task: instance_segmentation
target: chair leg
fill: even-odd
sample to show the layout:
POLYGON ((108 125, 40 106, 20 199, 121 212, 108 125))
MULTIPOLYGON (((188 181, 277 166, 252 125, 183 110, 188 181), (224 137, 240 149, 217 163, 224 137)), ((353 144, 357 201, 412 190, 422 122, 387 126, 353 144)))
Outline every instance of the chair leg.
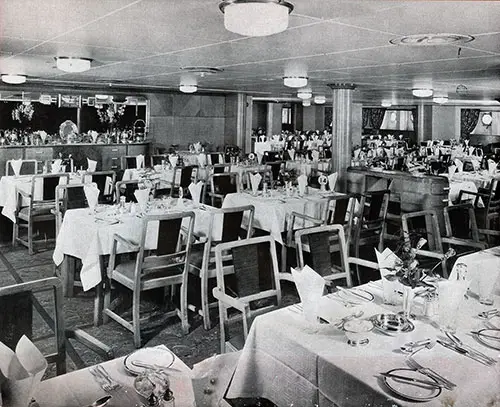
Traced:
POLYGON ((140 348, 141 346, 140 318, 140 290, 137 286, 133 292, 132 315, 132 320, 134 339, 134 344, 136 348, 140 348))
MULTIPOLYGON (((109 315, 105 312, 104 311, 108 309, 110 309, 111 299, 111 282, 109 281, 105 284, 104 289, 104 296, 103 301, 102 310, 98 310, 100 311, 102 315, 99 319, 102 319, 102 323, 105 324, 109 322, 109 315)), ((96 289, 96 296, 100 295, 99 294, 97 288, 96 289)))
POLYGON ((221 354, 222 354, 226 353, 225 344, 226 340, 225 327, 226 314, 224 306, 219 302, 220 328, 220 344, 221 354))
POLYGON ((201 285, 201 299, 202 313, 204 324, 204 330, 210 330, 211 328, 210 312, 208 300, 208 279, 205 272, 200 273, 201 285))
POLYGON ((13 224, 12 241, 12 246, 15 247, 17 242, 18 230, 18 224, 17 222, 13 224))
POLYGON ((182 330, 184 335, 187 335, 189 332, 188 312, 187 295, 187 285, 185 284, 181 284, 180 291, 180 308, 181 306, 180 313, 182 330))
POLYGON ((29 254, 32 255, 33 255, 34 251, 33 248, 33 226, 32 222, 29 222, 28 225, 28 246, 29 254))

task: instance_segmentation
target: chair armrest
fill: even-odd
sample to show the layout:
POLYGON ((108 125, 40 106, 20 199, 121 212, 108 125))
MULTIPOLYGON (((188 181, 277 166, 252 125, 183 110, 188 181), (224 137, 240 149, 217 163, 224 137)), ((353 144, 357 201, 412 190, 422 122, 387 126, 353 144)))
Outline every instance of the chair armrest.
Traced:
POLYGON ((137 252, 140 250, 140 245, 137 244, 130 240, 126 239, 119 235, 115 233, 114 235, 113 233, 113 240, 127 247, 128 251, 137 252))
MULTIPOLYGON (((462 239, 446 237, 442 237, 442 242, 445 243, 452 245, 462 246, 469 247, 476 247, 480 249, 486 249, 485 244, 484 244, 480 242, 475 242, 471 240, 462 239)), ((499 235, 500 237, 500 232, 499 235)))
POLYGON ((214 297, 225 304, 230 306, 238 310, 243 313, 246 312, 246 308, 248 307, 248 304, 243 302, 240 300, 229 296, 223 292, 217 287, 215 287, 212 292, 214 297))
POLYGON ((500 236, 500 231, 493 230, 487 229, 478 229, 478 232, 481 234, 492 236, 500 236))
POLYGON ((434 252, 425 250, 418 249, 416 252, 417 255, 421 255, 426 257, 435 258, 441 260, 445 259, 444 258, 444 254, 434 252))
POLYGON ((374 270, 378 270, 380 268, 379 267, 378 263, 377 263, 367 260, 355 257, 348 257, 348 263, 350 264, 354 264, 374 269, 374 270))
POLYGON ((18 196, 19 195, 23 196, 22 197, 31 199, 31 193, 28 193, 22 190, 17 189, 18 196))
MULTIPOLYGON (((291 213, 290 220, 290 224, 287 231, 286 242, 287 242, 287 246, 291 247, 293 244, 293 239, 295 219, 300 218, 305 221, 308 221, 314 224, 313 226, 323 225, 324 221, 320 219, 312 217, 308 215, 302 214, 295 211, 291 213)), ((306 227, 305 225, 304 228, 306 227)))

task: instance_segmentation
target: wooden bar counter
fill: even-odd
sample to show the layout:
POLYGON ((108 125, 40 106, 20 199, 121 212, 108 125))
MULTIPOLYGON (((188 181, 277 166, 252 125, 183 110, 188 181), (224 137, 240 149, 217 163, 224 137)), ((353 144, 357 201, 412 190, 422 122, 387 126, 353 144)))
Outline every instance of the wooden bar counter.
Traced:
POLYGON ((444 232, 444 227, 443 208, 448 206, 449 180, 445 177, 429 175, 422 173, 413 174, 408 172, 370 169, 363 167, 349 167, 346 174, 347 180, 347 191, 351 193, 360 193, 367 191, 386 189, 392 180, 391 191, 391 203, 400 203, 401 213, 406 213, 424 210, 434 209, 438 216, 441 231, 444 232))

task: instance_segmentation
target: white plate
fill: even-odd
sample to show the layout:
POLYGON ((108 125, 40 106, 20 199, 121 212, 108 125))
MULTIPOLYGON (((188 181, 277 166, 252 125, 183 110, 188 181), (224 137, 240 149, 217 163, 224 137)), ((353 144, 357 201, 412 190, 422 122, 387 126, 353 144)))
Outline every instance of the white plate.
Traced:
POLYGON ((136 362, 154 366, 156 367, 169 368, 174 363, 175 355, 170 350, 163 348, 142 348, 127 356, 124 360, 124 366, 127 371, 133 375, 138 375, 144 372, 145 368, 139 367, 133 364, 132 362, 136 362))
MULTIPOLYGON (((422 385, 417 383, 412 383, 389 377, 384 377, 383 379, 385 384, 391 391, 407 400, 418 402, 422 402, 429 401, 439 396, 443 388, 422 385)), ((386 373, 388 373, 431 382, 438 384, 437 381, 423 374, 413 370, 403 368, 401 369, 394 369, 386 373)))
POLYGON ((500 329, 482 329, 480 330, 481 334, 474 333, 473 336, 477 341, 484 345, 488 347, 496 350, 500 350, 500 329), (484 336, 484 335, 493 336, 499 338, 497 339, 489 338, 484 336))

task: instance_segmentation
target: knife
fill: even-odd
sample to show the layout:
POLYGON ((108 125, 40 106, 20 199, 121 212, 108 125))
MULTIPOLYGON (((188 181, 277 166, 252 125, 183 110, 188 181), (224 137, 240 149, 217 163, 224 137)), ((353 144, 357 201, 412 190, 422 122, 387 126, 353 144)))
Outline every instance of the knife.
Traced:
POLYGON ((390 373, 379 373, 384 377, 391 378, 396 380, 399 381, 403 381, 412 384, 418 384, 434 388, 441 388, 444 386, 436 382, 433 382, 419 379, 390 373))
POLYGON ((497 363, 496 362, 496 360, 488 356, 472 347, 468 345, 463 343, 455 334, 449 332, 445 332, 446 336, 456 345, 473 354, 478 357, 483 359, 491 364, 497 363))
POLYGON ((488 366, 492 366, 492 363, 489 362, 470 352, 463 348, 456 345, 456 344, 444 341, 437 339, 436 341, 443 346, 449 349, 468 357, 478 362, 488 366))
POLYGON ((370 299, 360 294, 355 292, 356 291, 349 290, 339 286, 336 286, 336 289, 339 291, 343 291, 353 295, 365 301, 369 301, 370 299))

